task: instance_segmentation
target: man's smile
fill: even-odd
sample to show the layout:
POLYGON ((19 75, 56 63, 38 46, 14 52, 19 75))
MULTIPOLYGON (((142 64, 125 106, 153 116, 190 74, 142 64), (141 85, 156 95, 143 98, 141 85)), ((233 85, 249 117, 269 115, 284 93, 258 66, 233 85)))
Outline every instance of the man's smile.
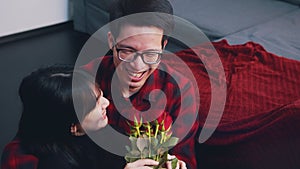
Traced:
POLYGON ((129 77, 132 82, 137 82, 143 79, 144 76, 147 71, 148 70, 144 71, 139 71, 139 72, 127 70, 128 74, 129 77))

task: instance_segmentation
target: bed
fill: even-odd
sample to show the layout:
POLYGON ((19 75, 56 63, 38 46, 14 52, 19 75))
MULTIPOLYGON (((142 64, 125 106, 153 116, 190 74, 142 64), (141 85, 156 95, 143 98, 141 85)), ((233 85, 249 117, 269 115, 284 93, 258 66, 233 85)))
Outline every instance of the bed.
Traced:
MULTIPOLYGON (((225 73, 225 78, 220 79, 214 65, 206 65, 201 62, 195 61, 198 54, 203 61, 209 57, 205 54, 213 53, 210 48, 202 44, 197 45, 190 49, 175 40, 170 44, 178 56, 190 67, 199 87, 200 99, 199 121, 201 125, 199 132, 208 129, 210 125, 205 125, 207 116, 211 106, 211 87, 220 85, 220 81, 226 84, 227 95, 224 110, 218 126, 209 139, 204 142, 199 142, 196 149, 199 168, 204 169, 214 168, 221 169, 261 169, 265 168, 280 169, 286 168, 293 169, 300 168, 300 61, 300 0, 294 0, 198 0, 171 0, 176 15, 185 19, 192 23, 204 32, 210 40, 221 60, 225 73), (209 77, 207 73, 211 69, 215 71, 215 76, 209 77)), ((99 2, 95 0, 81 0, 75 2, 74 26, 76 30, 92 34, 108 22, 107 10, 109 5, 108 1, 99 2)), ((180 72, 185 70, 166 56, 164 61, 170 64, 180 72)))

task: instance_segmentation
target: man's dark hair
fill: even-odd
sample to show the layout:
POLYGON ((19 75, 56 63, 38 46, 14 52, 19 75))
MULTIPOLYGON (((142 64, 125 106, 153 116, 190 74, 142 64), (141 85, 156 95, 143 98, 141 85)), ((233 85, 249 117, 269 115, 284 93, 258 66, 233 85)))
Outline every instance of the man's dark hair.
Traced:
POLYGON ((111 21, 110 27, 112 34, 116 37, 118 36, 119 32, 121 26, 127 24, 137 26, 152 26, 160 28, 164 30, 164 35, 169 35, 172 31, 174 26, 173 11, 172 6, 168 0, 116 0, 112 5, 110 9, 110 23, 111 21), (116 20, 117 19, 119 20, 116 22, 111 22, 116 20), (130 17, 124 17, 128 15, 130 17), (131 14, 136 14, 134 16, 131 14))

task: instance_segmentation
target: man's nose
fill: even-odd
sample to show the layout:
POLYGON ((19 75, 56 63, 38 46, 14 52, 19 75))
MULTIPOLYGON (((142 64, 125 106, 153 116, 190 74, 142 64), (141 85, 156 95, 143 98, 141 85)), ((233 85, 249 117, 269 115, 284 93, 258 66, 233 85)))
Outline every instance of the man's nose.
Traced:
POLYGON ((131 66, 135 68, 137 70, 143 69, 146 65, 143 60, 141 55, 137 55, 139 56, 136 56, 135 60, 132 62, 131 61, 131 66))

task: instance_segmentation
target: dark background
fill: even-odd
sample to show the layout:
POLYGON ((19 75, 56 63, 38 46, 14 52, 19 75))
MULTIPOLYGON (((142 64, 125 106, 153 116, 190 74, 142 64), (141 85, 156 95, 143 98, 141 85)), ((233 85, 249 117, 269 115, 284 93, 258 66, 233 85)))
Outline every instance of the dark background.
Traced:
POLYGON ((80 32, 74 31, 72 22, 68 22, 48 27, 0 38, 0 75, 1 79, 0 88, 1 92, 0 101, 0 149, 1 155, 5 145, 12 140, 16 133, 17 132, 18 124, 22 110, 21 102, 18 94, 18 90, 21 80, 30 73, 38 68, 49 65, 56 64, 74 64, 79 53, 82 47, 89 37, 89 35, 80 32))

